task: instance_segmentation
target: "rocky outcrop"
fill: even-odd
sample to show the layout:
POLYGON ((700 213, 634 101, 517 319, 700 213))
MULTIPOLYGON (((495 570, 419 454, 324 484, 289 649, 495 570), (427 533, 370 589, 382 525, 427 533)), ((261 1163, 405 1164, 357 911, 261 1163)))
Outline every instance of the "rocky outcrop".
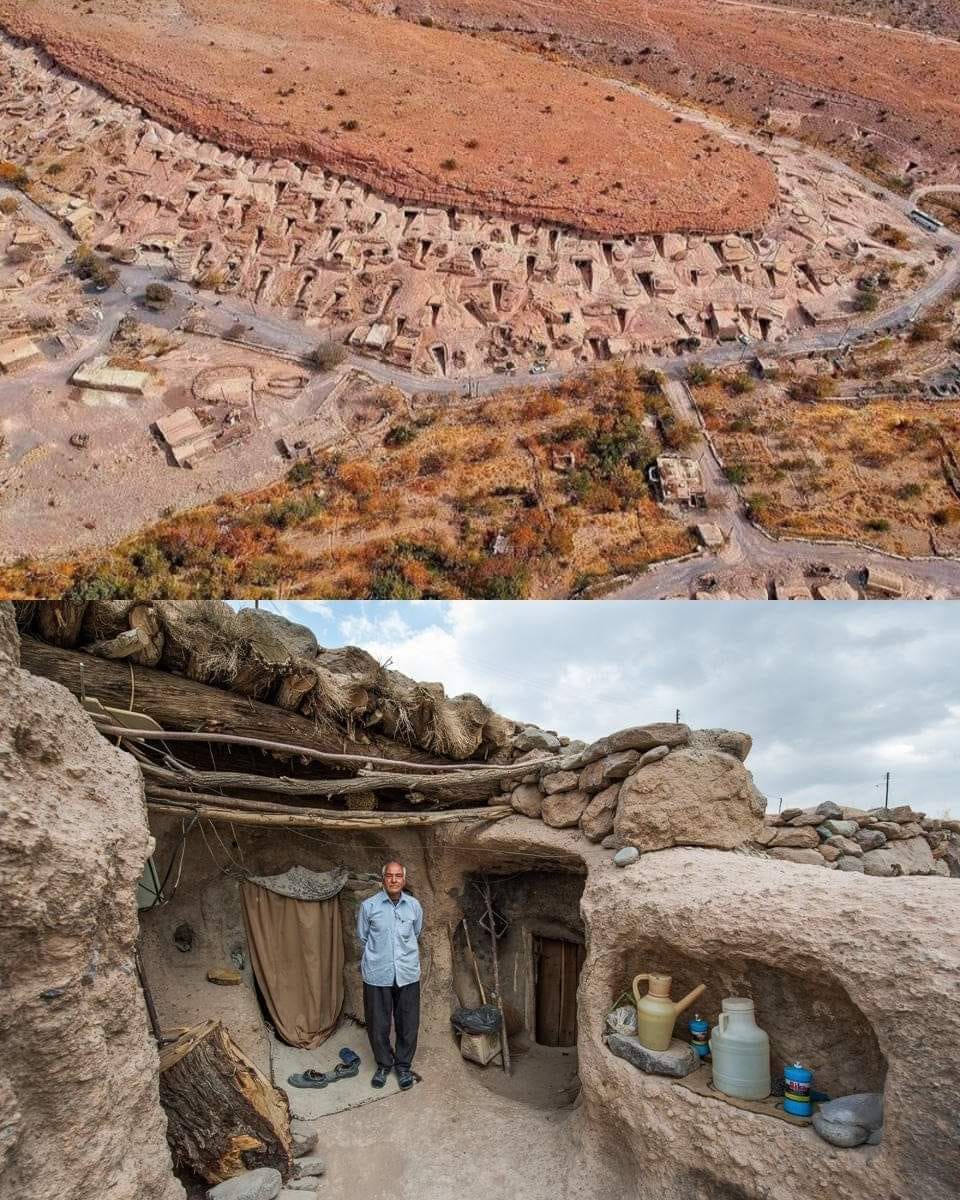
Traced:
POLYGON ((643 851, 656 850, 678 845, 692 845, 730 849, 748 842, 759 830, 766 802, 739 759, 723 751, 691 746, 679 749, 627 778, 621 789, 614 831, 621 843, 634 845, 643 851))
POLYGON ((149 847, 140 776, 134 761, 105 742, 67 690, 18 669, 16 633, 10 605, 0 605, 0 793, 0 960, 4 970, 0 993, 0 1160, 3 1195, 24 1200, 62 1200, 65 1196, 117 1200, 181 1200, 184 1194, 172 1173, 157 1085, 158 1063, 134 966, 137 919, 134 895, 149 847))

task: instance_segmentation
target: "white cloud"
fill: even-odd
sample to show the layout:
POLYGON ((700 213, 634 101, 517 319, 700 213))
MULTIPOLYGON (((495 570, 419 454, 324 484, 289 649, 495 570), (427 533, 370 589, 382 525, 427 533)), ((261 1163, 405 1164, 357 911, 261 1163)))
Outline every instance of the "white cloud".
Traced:
POLYGON ((960 687, 956 665, 960 660, 960 621, 952 604, 774 605, 735 603, 715 605, 615 602, 461 602, 282 604, 283 614, 312 626, 325 646, 354 642, 414 678, 443 682, 449 694, 473 691, 504 714, 588 740, 629 724, 674 720, 675 709, 693 727, 730 727, 751 732, 755 746, 749 762, 761 791, 790 805, 832 800, 865 807, 883 801, 877 785, 886 770, 892 771, 892 800, 935 812, 960 809, 960 687))

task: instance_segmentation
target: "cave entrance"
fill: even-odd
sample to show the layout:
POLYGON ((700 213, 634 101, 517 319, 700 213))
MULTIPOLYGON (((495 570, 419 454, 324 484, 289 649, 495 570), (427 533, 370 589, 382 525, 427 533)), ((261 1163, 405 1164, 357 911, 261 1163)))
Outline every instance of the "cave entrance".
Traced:
POLYGON ((553 1047, 568 1047, 577 1045, 577 988, 584 955, 584 944, 564 939, 535 935, 533 945, 535 996, 535 1040, 538 1045, 553 1047))
MULTIPOLYGON (((521 869, 508 873, 487 876, 493 909, 502 1004, 511 1060, 511 1074, 504 1074, 499 1055, 485 1067, 466 1064, 485 1088, 537 1108, 561 1108, 573 1103, 579 1092, 577 1045, 577 995, 580 971, 585 957, 584 926, 579 912, 585 877, 581 871, 559 862, 554 869, 521 869)), ((462 931, 458 931, 454 954, 454 988, 466 1008, 479 1002, 475 975, 480 975, 489 1002, 493 991, 492 941, 486 916, 482 875, 467 875, 460 899, 476 963, 476 971, 462 931)))

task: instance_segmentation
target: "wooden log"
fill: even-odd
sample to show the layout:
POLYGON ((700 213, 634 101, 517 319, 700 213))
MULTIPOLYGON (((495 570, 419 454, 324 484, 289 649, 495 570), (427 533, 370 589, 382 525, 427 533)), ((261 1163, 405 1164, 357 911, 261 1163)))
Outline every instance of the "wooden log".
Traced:
POLYGON ((154 717, 161 725, 181 730, 230 730, 235 734, 287 744, 294 742, 316 751, 408 761, 412 764, 435 762, 435 756, 372 733, 365 744, 352 739, 331 718, 309 718, 160 670, 103 659, 61 648, 25 635, 21 642, 21 663, 25 670, 52 679, 79 696, 82 688, 108 705, 129 708, 132 684, 136 708, 154 717))
POLYGON ((148 809, 182 814, 196 814, 199 818, 230 824, 288 828, 325 828, 345 830, 374 830, 386 828, 422 827, 464 821, 493 822, 513 815, 513 809, 508 805, 422 813, 383 812, 363 813, 330 813, 314 810, 297 810, 281 813, 252 811, 230 806, 230 797, 197 798, 196 794, 149 786, 145 789, 148 809))
POLYGON ((472 771, 451 770, 440 774, 416 774, 364 771, 352 778, 317 780, 301 780, 242 772, 218 771, 174 770, 152 764, 141 758, 141 766, 145 774, 174 786, 192 786, 208 790, 223 788, 234 790, 259 791, 295 797, 313 796, 338 797, 388 790, 415 791, 430 801, 449 804, 482 802, 498 794, 502 782, 528 774, 530 763, 472 771))
POLYGON ((188 1168, 213 1185, 252 1169, 271 1167, 279 1171, 285 1181, 292 1172, 292 1160, 289 1105, 284 1094, 274 1087, 240 1050, 219 1021, 212 1020, 190 1030, 160 1052, 159 1094, 167 1116, 167 1136, 176 1168, 188 1168))

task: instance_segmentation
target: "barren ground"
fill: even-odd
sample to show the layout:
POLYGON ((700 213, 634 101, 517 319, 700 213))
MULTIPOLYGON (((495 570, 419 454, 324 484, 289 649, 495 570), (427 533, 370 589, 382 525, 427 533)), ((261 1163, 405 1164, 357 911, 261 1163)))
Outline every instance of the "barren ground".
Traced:
POLYGON ((862 0, 768 0, 768 3, 790 8, 804 9, 861 20, 869 19, 896 27, 931 33, 941 36, 960 37, 960 4, 955 0, 877 0, 866 5, 862 0))
POLYGON ((39 41, 64 66, 175 125, 257 157, 314 161, 368 184, 389 196, 556 221, 607 234, 695 229, 716 231, 760 227, 778 192, 773 171, 752 152, 725 144, 705 150, 701 131, 637 95, 626 94, 585 73, 486 40, 368 14, 318 0, 276 0, 272 4, 219 0, 100 0, 94 5, 67 7, 58 0, 0 0, 0 22, 13 34, 39 41))
POLYGON ((914 161, 941 171, 956 167, 960 143, 960 115, 953 100, 960 88, 960 48, 950 42, 823 15, 752 4, 718 3, 714 0, 615 0, 545 0, 520 7, 504 0, 405 0, 397 7, 401 16, 415 21, 427 13, 445 27, 482 31, 564 61, 571 61, 748 122, 762 121, 770 110, 798 118, 806 135, 896 174, 914 161))

